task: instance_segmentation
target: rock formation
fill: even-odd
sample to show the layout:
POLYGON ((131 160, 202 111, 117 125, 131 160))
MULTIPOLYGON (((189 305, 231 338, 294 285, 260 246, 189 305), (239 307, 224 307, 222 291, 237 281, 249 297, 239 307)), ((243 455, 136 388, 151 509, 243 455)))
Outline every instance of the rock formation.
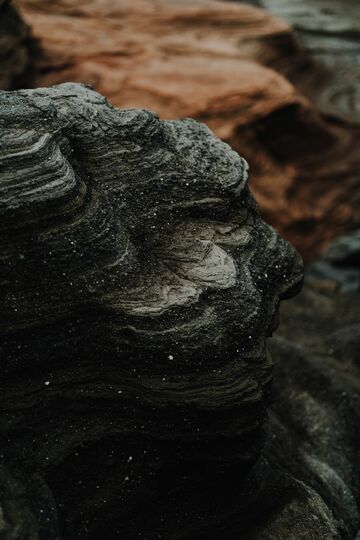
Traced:
MULTIPOLYGON (((355 495, 356 474, 352 459, 357 447, 351 430, 355 407, 344 400, 335 434, 328 427, 333 409, 313 406, 306 417, 291 414, 301 408, 305 385, 323 399, 310 365, 298 355, 288 359, 283 339, 272 347, 281 360, 276 366, 280 382, 274 393, 276 408, 266 423, 266 410, 271 400, 272 361, 264 343, 276 327, 279 300, 295 294, 302 282, 302 264, 295 250, 261 219, 247 187, 248 166, 244 159, 213 136, 207 127, 191 120, 161 121, 150 111, 114 109, 94 90, 73 83, 51 88, 0 93, 1 169, 0 195, 1 251, 1 377, 4 388, 1 394, 1 532, 4 539, 30 540, 123 538, 228 540, 240 537, 261 539, 290 538, 295 529, 298 538, 351 538, 358 524, 355 495), (325 450, 337 448, 340 427, 345 442, 341 467, 325 450), (294 365, 294 382, 281 372, 294 365), (318 451, 320 430, 328 435, 321 438, 321 456, 318 451)), ((349 399, 355 400, 355 389, 349 386, 349 399)))
POLYGON ((348 0, 344 2, 340 0, 298 0, 287 1, 279 0, 247 0, 245 3, 265 8, 288 21, 295 30, 297 39, 317 64, 318 76, 303 80, 295 76, 304 91, 325 111, 329 113, 335 113, 352 121, 360 119, 360 68, 359 64, 360 44, 360 33, 358 21, 360 20, 360 3, 356 0, 348 0))
MULTIPOLYGON (((318 281, 306 286, 300 295, 282 306, 281 319, 278 335, 271 341, 270 350, 275 362, 273 391, 274 401, 269 420, 269 429, 273 435, 270 447, 266 452, 275 470, 279 467, 282 474, 286 471, 286 482, 289 487, 288 496, 292 501, 285 512, 272 520, 266 531, 270 538, 329 538, 350 539, 359 538, 360 526, 359 512, 360 474, 359 465, 360 449, 359 440, 360 408, 359 395, 360 297, 359 292, 344 293, 329 287, 328 281, 318 281), (290 534, 284 533, 285 514, 287 515, 290 534), (303 495, 294 495, 298 489, 303 495), (309 535, 304 532, 313 529, 309 535)), ((282 480, 277 479, 276 486, 282 480)))
POLYGON ((89 83, 119 107, 147 107, 165 118, 192 117, 204 122, 222 139, 226 141, 252 164, 251 186, 265 218, 296 246, 307 261, 314 258, 332 238, 346 232, 359 223, 359 153, 360 128, 343 120, 322 115, 301 91, 306 88, 307 95, 315 94, 322 83, 324 73, 315 68, 296 44, 292 31, 286 23, 262 10, 235 2, 219 2, 208 0, 183 1, 114 0, 58 1, 21 0, 22 11, 42 46, 43 54, 38 64, 34 87, 72 81, 89 83))
POLYGON ((29 27, 24 22, 13 5, 7 0, 0 0, 0 89, 8 89, 18 87, 27 80, 29 73, 35 48, 35 44, 30 35, 29 27))

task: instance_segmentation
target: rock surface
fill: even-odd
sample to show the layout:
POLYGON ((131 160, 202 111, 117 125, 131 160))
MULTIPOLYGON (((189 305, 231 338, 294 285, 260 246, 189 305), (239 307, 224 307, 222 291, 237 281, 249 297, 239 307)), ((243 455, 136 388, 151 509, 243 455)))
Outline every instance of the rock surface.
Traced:
MULTIPOLYGON (((305 498, 305 504, 323 508, 330 529, 325 538, 358 538, 359 534, 360 450, 359 437, 360 391, 359 351, 360 347, 360 237, 357 231, 333 242, 322 257, 308 267, 305 277, 305 286, 300 296, 282 305, 280 326, 276 337, 271 340, 270 350, 276 360, 275 364, 273 392, 275 397, 270 416, 270 427, 273 433, 273 446, 269 452, 290 474, 292 481, 300 481, 307 492, 305 498), (326 507, 331 509, 331 514, 327 513, 326 507), (322 497, 316 501, 316 494, 322 497)), ((303 538, 302 524, 296 522, 293 532, 293 538, 303 538)))
POLYGON ((298 40, 316 62, 325 68, 319 74, 315 81, 298 81, 324 111, 338 114, 352 121, 360 121, 360 30, 359 26, 360 14, 360 3, 356 0, 348 0, 344 1, 334 0, 262 0, 249 0, 245 3, 263 7, 288 21, 295 30, 298 40))
POLYGON ((32 58, 34 53, 35 45, 30 35, 29 27, 24 22, 14 6, 7 0, 0 0, 0 88, 5 90, 26 84, 29 79, 29 73, 32 63, 32 58))
MULTIPOLYGON (((314 529, 318 525, 318 532, 310 534, 310 538, 330 538, 353 539, 360 528, 359 515, 360 474, 359 465, 360 380, 359 361, 360 333, 360 292, 342 293, 328 288, 318 280, 316 284, 307 285, 298 297, 284 304, 281 311, 281 322, 278 334, 272 341, 270 349, 275 361, 273 393, 274 397, 269 426, 273 434, 272 446, 269 450, 273 461, 289 474, 290 491, 296 488, 302 490, 303 496, 300 508, 294 496, 292 508, 287 514, 293 528, 291 538, 306 538, 303 520, 295 517, 297 512, 303 516, 311 514, 313 508, 314 529)), ((275 537, 280 539, 283 525, 282 520, 275 519, 271 525, 275 537)))
POLYGON ((360 292, 360 231, 358 230, 351 234, 340 238, 333 242, 319 259, 315 261, 308 267, 307 274, 307 280, 310 282, 326 282, 330 288, 347 292, 360 292))
MULTIPOLYGON (((3 392, 2 411, 3 454, 12 474, 4 473, 10 502, 18 491, 28 493, 29 478, 38 475, 57 502, 60 532, 65 537, 98 538, 106 525, 109 539, 115 535, 155 537, 166 509, 165 531, 175 528, 180 515, 185 515, 183 527, 187 537, 192 537, 209 511, 199 499, 208 490, 216 497, 212 482, 222 483, 229 467, 240 483, 258 456, 264 441, 263 427, 272 367, 264 342, 276 324, 279 299, 293 293, 302 282, 302 263, 295 250, 262 221, 247 187, 248 163, 213 135, 206 126, 190 120, 161 122, 151 111, 113 109, 103 97, 83 85, 66 84, 48 89, 0 93, 1 160, 2 170, 0 193, 2 311, 1 315, 3 392), (141 512, 143 524, 136 523, 141 512), (149 510, 140 510, 146 501, 149 510)), ((12 511, 21 515, 21 522, 41 523, 41 538, 52 539, 45 517, 56 532, 53 503, 46 490, 39 498, 12 511), (44 499, 48 511, 41 517, 44 499)), ((6 524, 12 520, 5 504, 6 524)))
POLYGON ((44 50, 37 68, 34 87, 70 81, 88 82, 120 107, 145 107, 155 111, 163 118, 193 117, 204 122, 221 138, 226 141, 252 164, 251 186, 265 218, 296 246, 307 261, 318 254, 331 239, 349 230, 359 223, 359 153, 360 128, 345 121, 324 116, 304 96, 298 88, 318 86, 321 75, 298 48, 288 25, 264 11, 238 3, 197 0, 192 1, 98 0, 44 2, 37 0, 20 0, 22 10, 44 50))
POLYGON ((343 325, 323 350, 324 329, 310 326, 315 309, 327 304, 322 299, 293 305, 286 316, 283 334, 270 347, 276 358, 275 404, 266 421, 271 396, 272 362, 264 344, 277 325, 278 300, 295 294, 302 282, 302 264, 295 250, 262 221, 247 187, 248 164, 204 126, 191 120, 161 121, 149 111, 113 109, 101 95, 84 86, 65 84, 53 88, 0 93, 1 171, 0 193, 1 293, 4 299, 1 317, 1 430, 2 465, 0 469, 3 540, 38 540, 122 538, 210 540, 301 538, 352 538, 358 526, 358 443, 354 428, 359 413, 357 368, 351 363, 354 341, 348 339, 354 316, 337 306, 343 325))

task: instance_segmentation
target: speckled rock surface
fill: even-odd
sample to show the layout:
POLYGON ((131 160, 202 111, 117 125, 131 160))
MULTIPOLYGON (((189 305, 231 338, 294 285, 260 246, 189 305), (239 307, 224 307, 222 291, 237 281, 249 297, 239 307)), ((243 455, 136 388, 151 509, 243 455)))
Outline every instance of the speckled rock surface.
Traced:
POLYGON ((14 6, 7 0, 0 0, 0 89, 6 90, 11 88, 18 87, 29 81, 29 72, 35 52, 35 44, 30 35, 30 30, 23 20, 14 6))
MULTIPOLYGON (((208 0, 131 0, 58 0, 50 2, 35 0, 21 0, 19 4, 43 50, 32 85, 39 86, 74 81, 89 83, 119 107, 146 107, 169 119, 190 116, 206 123, 219 137, 227 142, 252 164, 251 186, 265 218, 296 246, 306 260, 314 259, 333 238, 346 232, 359 223, 359 154, 360 128, 345 120, 326 117, 307 99, 301 89, 306 87, 307 95, 315 95, 325 75, 313 66, 296 44, 292 30, 285 22, 260 9, 235 2, 219 2, 208 0)), ((329 93, 333 87, 329 81, 329 93)))
POLYGON ((150 111, 113 109, 102 96, 83 86, 68 84, 54 88, 0 93, 0 128, 2 133, 0 194, 2 311, 1 315, 3 392, 2 397, 2 432, 5 461, 27 494, 29 476, 37 474, 44 478, 56 502, 52 504, 46 496, 47 513, 36 498, 19 510, 24 519, 36 518, 43 528, 34 537, 51 538, 42 510, 56 531, 53 513, 58 510, 60 533, 65 538, 97 538, 107 522, 108 535, 155 538, 160 526, 168 536, 182 515, 185 538, 191 538, 197 529, 209 531, 208 507, 202 500, 207 490, 216 498, 224 493, 213 488, 230 467, 239 485, 259 454, 265 438, 263 430, 272 366, 264 344, 276 325, 279 299, 298 289, 302 279, 302 264, 295 250, 262 221, 247 187, 248 165, 239 155, 213 136, 207 127, 191 120, 162 122, 150 111))
MULTIPOLYGON (((294 295, 302 283, 302 264, 295 250, 261 219, 247 187, 248 164, 204 126, 193 121, 161 121, 150 111, 113 109, 101 95, 84 86, 67 84, 47 89, 0 93, 1 170, 0 189, 1 292, 3 299, 1 318, 1 479, 2 538, 39 540, 123 538, 207 540, 302 538, 351 539, 358 526, 357 439, 354 428, 358 412, 356 372, 335 361, 351 358, 352 344, 333 330, 331 344, 323 351, 324 330, 310 323, 316 307, 322 308, 322 298, 291 305, 281 334, 270 346, 275 358, 276 383, 271 393, 272 361, 265 342, 276 327, 279 299, 294 295)), ((351 323, 353 315, 349 312, 342 323, 351 323)))

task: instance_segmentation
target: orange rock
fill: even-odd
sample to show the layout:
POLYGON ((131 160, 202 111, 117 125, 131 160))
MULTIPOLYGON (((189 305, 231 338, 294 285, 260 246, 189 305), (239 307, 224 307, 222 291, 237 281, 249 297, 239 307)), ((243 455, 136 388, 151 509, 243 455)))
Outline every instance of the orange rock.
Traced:
POLYGON ((80 0, 18 0, 24 15, 44 50, 38 64, 33 86, 44 86, 71 80, 88 83, 107 96, 114 105, 121 107, 143 107, 152 109, 164 118, 191 116, 205 122, 222 138, 248 159, 252 172, 250 185, 267 220, 280 230, 283 235, 293 242, 307 261, 317 255, 330 240, 359 223, 359 182, 360 159, 357 150, 360 140, 360 128, 341 120, 321 115, 316 109, 286 77, 311 80, 311 69, 294 43, 291 30, 286 23, 264 11, 247 5, 207 0, 80 0))

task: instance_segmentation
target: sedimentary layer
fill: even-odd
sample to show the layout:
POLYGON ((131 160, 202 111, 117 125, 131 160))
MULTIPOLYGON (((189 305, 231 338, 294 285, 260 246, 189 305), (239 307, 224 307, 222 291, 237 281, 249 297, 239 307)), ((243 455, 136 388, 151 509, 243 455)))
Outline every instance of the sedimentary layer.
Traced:
POLYGON ((165 512, 168 516, 164 534, 174 529, 189 538, 209 530, 201 524, 209 512, 202 496, 224 498, 224 487, 233 478, 239 487, 259 456, 265 440, 264 424, 272 373, 272 361, 266 350, 266 339, 276 327, 279 300, 297 292, 302 282, 302 262, 296 251, 261 219, 247 185, 248 163, 204 126, 192 120, 162 121, 149 110, 117 110, 91 88, 69 83, 57 87, 0 93, 1 166, 0 201, 1 282, 2 306, 1 317, 2 399, 3 511, 7 537, 20 538, 27 526, 33 538, 99 538, 105 531, 109 538, 156 537, 165 512))

